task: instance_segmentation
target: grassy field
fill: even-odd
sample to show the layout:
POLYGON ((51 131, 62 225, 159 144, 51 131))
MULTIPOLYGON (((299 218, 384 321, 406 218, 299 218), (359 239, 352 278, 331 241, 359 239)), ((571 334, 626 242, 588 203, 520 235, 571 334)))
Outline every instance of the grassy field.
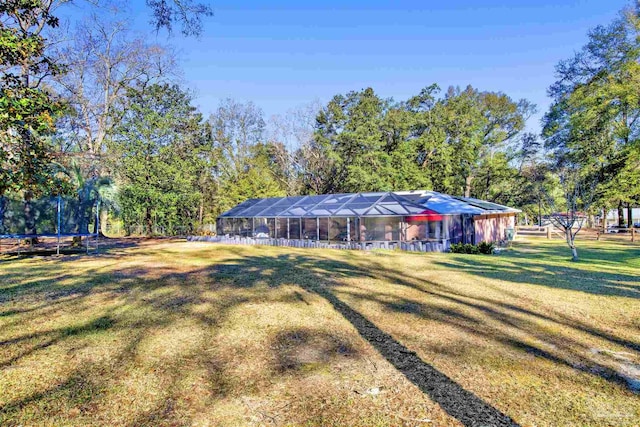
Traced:
POLYGON ((0 258, 0 425, 123 425, 138 426, 353 425, 384 426, 407 425, 638 426, 640 415, 640 338, 640 245, 620 242, 579 242, 582 262, 572 264, 564 242, 542 240, 516 243, 513 249, 499 255, 420 254, 232 246, 171 241, 147 241, 107 250, 99 256, 0 258))

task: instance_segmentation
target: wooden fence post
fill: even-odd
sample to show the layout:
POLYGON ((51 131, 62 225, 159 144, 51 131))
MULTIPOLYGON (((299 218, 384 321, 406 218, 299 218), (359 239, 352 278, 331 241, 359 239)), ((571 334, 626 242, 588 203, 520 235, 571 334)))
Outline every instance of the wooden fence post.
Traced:
POLYGON ((551 239, 551 225, 550 225, 548 226, 547 227, 547 239, 551 239))
POLYGON ((635 227, 632 227, 631 230, 631 242, 634 242, 635 240, 635 227))

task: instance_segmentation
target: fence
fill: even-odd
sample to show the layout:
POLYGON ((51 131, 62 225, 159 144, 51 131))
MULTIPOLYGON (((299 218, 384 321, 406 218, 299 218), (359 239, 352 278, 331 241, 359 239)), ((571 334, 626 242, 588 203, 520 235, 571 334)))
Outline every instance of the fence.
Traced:
MULTIPOLYGON (((599 240, 628 241, 635 242, 639 240, 640 231, 635 228, 617 230, 614 232, 605 232, 600 228, 584 228, 577 235, 577 239, 590 239, 599 240)), ((556 238, 565 239, 565 233, 550 225, 545 227, 527 226, 520 226, 516 227, 517 235, 523 237, 536 237, 549 239, 556 238)))
POLYGON ((549 239, 554 238, 565 238, 561 231, 550 225, 547 226, 540 227, 536 226, 520 226, 516 227, 516 231, 518 236, 529 237, 541 237, 549 239))
POLYGON ((239 237, 213 236, 188 236, 187 241, 202 241, 229 244, 256 245, 278 246, 306 248, 344 249, 357 250, 390 249, 397 249, 416 252, 445 252, 449 250, 450 245, 448 240, 438 241, 413 241, 409 242, 393 241, 344 242, 336 242, 309 240, 288 239, 282 238, 261 238, 239 237))
POLYGON ((60 254, 60 239, 68 237, 85 237, 88 251, 90 237, 98 237, 100 228, 99 223, 99 200, 92 199, 88 200, 83 200, 79 198, 56 196, 25 201, 0 197, 0 239, 23 239, 28 238, 33 243, 33 239, 46 238, 53 238, 57 239, 56 254, 60 254))

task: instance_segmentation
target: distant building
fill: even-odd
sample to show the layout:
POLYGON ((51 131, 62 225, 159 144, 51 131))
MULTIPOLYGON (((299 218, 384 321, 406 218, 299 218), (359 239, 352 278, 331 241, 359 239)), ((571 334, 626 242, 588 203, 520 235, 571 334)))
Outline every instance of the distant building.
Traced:
MULTIPOLYGON (((614 209, 609 211, 606 217, 607 221, 607 225, 618 225, 619 221, 618 210, 614 209)), ((632 219, 631 223, 634 224, 640 223, 640 208, 632 208, 632 219)), ((628 209, 625 207, 623 210, 623 214, 624 224, 628 224, 628 209)))

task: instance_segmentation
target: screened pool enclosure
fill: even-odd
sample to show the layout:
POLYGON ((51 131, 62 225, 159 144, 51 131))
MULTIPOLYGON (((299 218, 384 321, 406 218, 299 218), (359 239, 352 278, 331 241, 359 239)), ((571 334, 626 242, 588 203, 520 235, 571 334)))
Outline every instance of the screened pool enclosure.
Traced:
POLYGON ((297 246, 282 241, 304 241, 323 242, 337 244, 372 243, 368 246, 356 245, 362 248, 373 247, 403 247, 402 243, 423 243, 416 247, 425 247, 429 250, 447 250, 450 243, 466 242, 473 243, 477 240, 492 240, 501 238, 502 230, 512 224, 517 210, 476 199, 460 198, 429 191, 408 191, 302 196, 247 200, 221 215, 217 221, 218 237, 229 239, 244 239, 269 244, 297 246), (481 230, 476 230, 476 221, 486 221, 481 230))

